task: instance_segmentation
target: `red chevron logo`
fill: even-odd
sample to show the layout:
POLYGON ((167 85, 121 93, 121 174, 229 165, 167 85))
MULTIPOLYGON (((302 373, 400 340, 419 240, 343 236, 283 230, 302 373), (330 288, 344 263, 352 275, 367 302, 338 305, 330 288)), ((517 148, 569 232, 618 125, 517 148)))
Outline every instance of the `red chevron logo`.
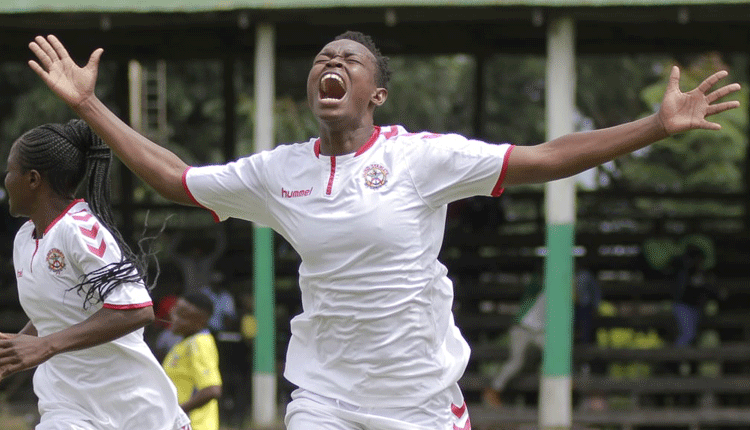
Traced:
POLYGON ((92 216, 90 213, 83 213, 83 212, 80 214, 76 214, 71 216, 76 220, 83 221, 85 221, 89 220, 92 216))
POLYGON ((100 246, 97 248, 87 244, 88 247, 91 252, 99 257, 102 257, 106 249, 106 243, 102 239, 100 246))
POLYGON ((471 430, 471 423, 467 416, 467 419, 466 424, 462 427, 458 427, 455 423, 453 426, 453 430, 471 430))
POLYGON ((452 412, 456 417, 461 418, 464 414, 466 410, 466 403, 464 402, 460 407, 454 404, 451 404, 451 408, 452 412))
POLYGON ((86 236, 93 239, 97 236, 99 229, 99 224, 95 223, 91 229, 88 229, 82 226, 79 227, 80 231, 86 236))
MULTIPOLYGON (((454 415, 459 419, 460 419, 466 414, 467 408, 465 401, 460 407, 454 404, 451 404, 451 410, 454 415)), ((453 430, 471 430, 471 425, 469 417, 467 415, 465 425, 462 427, 460 427, 456 424, 453 425, 453 430)))

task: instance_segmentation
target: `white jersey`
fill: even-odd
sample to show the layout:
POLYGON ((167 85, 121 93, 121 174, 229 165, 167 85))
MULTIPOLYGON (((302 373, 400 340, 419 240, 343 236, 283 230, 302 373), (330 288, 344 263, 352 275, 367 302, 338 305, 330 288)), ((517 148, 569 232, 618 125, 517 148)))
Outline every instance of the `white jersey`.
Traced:
POLYGON ((534 303, 527 311, 520 320, 521 324, 531 329, 538 331, 545 331, 546 311, 546 299, 545 294, 541 291, 534 302, 534 303))
POLYGON ((356 153, 339 156, 321 156, 319 140, 282 146, 220 166, 189 168, 184 175, 185 187, 197 203, 213 211, 217 221, 232 217, 253 221, 275 229, 292 245, 302 258, 299 274, 303 312, 292 320, 285 375, 290 382, 320 395, 363 406, 394 407, 417 405, 456 382, 464 372, 471 350, 454 323, 452 314, 453 288, 446 269, 437 259, 443 240, 447 203, 474 195, 499 195, 511 146, 487 144, 451 134, 407 133, 401 126, 377 127, 371 139, 356 153))
MULTIPOLYGON (((178 405, 175 388, 143 339, 143 328, 112 341, 95 347, 58 354, 39 366, 34 373, 34 390, 38 397, 42 424, 49 420, 59 420, 63 417, 85 421, 97 429, 138 429, 175 430, 187 427, 189 420, 178 405)), ((41 239, 34 239, 34 225, 30 220, 20 228, 15 239, 13 257, 21 306, 41 337, 57 332, 85 320, 101 308, 126 309, 142 308, 152 304, 150 295, 143 283, 128 283, 117 286, 103 302, 83 308, 84 297, 71 289, 81 281, 81 275, 121 259, 121 251, 112 235, 91 212, 86 202, 77 199, 64 213, 49 225, 41 239)))

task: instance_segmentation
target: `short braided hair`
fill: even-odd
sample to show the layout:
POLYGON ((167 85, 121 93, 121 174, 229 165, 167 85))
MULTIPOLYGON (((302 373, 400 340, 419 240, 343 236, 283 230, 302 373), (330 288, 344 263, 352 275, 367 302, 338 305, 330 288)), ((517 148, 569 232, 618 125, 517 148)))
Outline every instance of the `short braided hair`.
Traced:
POLYGON ((357 31, 347 31, 334 38, 334 41, 345 39, 357 42, 365 46, 373 55, 375 57, 377 69, 376 79, 376 83, 378 87, 387 89, 391 76, 391 71, 389 65, 389 61, 388 57, 382 55, 382 54, 370 36, 357 31))
POLYGON ((213 316, 214 310, 214 304, 212 300, 206 295, 202 293, 198 292, 192 293, 187 293, 181 296, 185 301, 191 304, 203 312, 209 317, 213 316))

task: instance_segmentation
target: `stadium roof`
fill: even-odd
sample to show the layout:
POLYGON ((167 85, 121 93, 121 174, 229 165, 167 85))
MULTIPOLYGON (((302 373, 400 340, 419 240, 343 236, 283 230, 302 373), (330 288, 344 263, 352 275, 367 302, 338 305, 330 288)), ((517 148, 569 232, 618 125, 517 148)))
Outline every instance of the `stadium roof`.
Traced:
POLYGON ((696 52, 710 50, 747 53, 750 36, 750 2, 746 0, 0 0, 0 50, 6 55, 0 61, 28 57, 28 41, 38 34, 53 33, 59 35, 76 52, 88 52, 101 45, 112 56, 147 58, 215 58, 234 53, 241 55, 253 52, 255 24, 266 22, 276 27, 276 45, 280 53, 288 55, 307 55, 316 51, 334 36, 345 30, 358 30, 372 35, 384 51, 391 55, 406 54, 473 53, 498 52, 544 54, 547 24, 558 17, 570 17, 576 21, 577 52, 609 54, 619 52, 696 52))
POLYGON ((200 1, 178 0, 119 0, 115 1, 85 0, 5 0, 0 3, 0 13, 69 12, 193 12, 247 9, 258 10, 339 8, 344 7, 453 7, 482 6, 501 7, 516 6, 539 7, 591 7, 614 6, 665 6, 721 4, 745 4, 748 0, 208 0, 200 1))

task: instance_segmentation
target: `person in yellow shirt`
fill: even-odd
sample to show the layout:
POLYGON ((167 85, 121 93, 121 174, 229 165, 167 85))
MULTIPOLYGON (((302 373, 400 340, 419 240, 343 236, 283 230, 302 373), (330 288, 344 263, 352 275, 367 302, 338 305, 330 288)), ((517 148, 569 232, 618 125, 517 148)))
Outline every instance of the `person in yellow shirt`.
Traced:
POLYGON ((213 337, 206 327, 213 311, 213 302, 206 296, 199 293, 189 293, 180 297, 171 311, 171 331, 185 338, 170 349, 164 360, 163 366, 167 374, 176 386, 179 404, 190 417, 193 430, 219 430, 219 408, 218 401, 222 392, 222 382, 219 369, 218 351, 213 337))

